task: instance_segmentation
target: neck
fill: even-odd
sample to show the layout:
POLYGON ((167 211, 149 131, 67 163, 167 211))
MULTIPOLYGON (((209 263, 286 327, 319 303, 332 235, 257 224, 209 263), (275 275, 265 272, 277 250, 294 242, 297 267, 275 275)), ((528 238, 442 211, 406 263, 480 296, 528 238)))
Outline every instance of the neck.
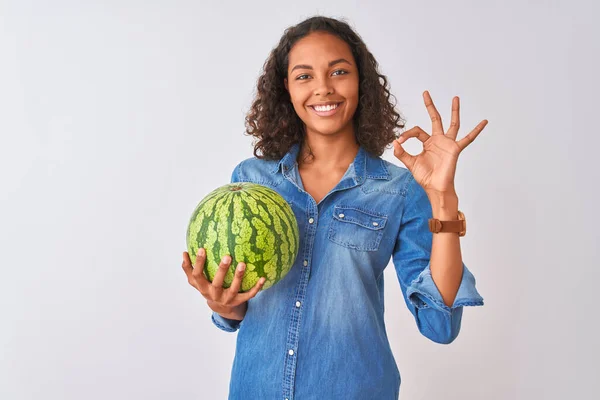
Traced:
POLYGON ((319 135, 319 136, 306 135, 303 143, 298 155, 298 163, 299 167, 306 167, 331 170, 334 169, 341 169, 346 170, 354 160, 359 150, 359 145, 356 141, 353 134, 350 138, 346 137, 331 137, 319 135))

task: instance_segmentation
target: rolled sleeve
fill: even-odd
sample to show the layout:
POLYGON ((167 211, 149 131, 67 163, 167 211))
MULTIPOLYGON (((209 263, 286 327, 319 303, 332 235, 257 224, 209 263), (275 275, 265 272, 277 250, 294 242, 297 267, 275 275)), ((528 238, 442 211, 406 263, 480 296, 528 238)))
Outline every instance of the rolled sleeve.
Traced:
POLYGON ((467 306, 483 306, 483 299, 478 292, 475 286, 475 278, 463 262, 463 272, 461 282, 453 304, 450 308, 445 303, 431 275, 430 264, 423 270, 407 289, 406 294, 410 302, 417 308, 432 307, 440 311, 450 315, 452 310, 458 307, 467 306))
POLYGON ((483 305, 483 299, 475 288, 475 278, 463 262, 463 272, 459 288, 452 307, 447 307, 431 275, 430 265, 433 233, 429 230, 428 219, 432 218, 432 210, 430 202, 425 191, 408 171, 404 192, 406 196, 400 226, 392 256, 394 265, 406 305, 415 318, 418 329, 425 336, 435 342, 447 344, 452 342, 459 334, 464 306, 472 306, 483 305))
POLYGON ((211 319, 214 325, 220 329, 227 332, 234 332, 238 330, 240 326, 242 321, 225 318, 213 310, 211 319))

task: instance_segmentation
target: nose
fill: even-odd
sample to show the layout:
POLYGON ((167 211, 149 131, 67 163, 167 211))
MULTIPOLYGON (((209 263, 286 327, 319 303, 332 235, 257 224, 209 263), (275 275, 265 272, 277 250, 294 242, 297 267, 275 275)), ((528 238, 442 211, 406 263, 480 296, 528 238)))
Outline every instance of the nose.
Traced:
POLYGON ((314 95, 317 96, 324 94, 324 96, 326 96, 334 93, 334 89, 329 80, 327 79, 322 79, 320 80, 319 80, 317 85, 315 88, 314 95))

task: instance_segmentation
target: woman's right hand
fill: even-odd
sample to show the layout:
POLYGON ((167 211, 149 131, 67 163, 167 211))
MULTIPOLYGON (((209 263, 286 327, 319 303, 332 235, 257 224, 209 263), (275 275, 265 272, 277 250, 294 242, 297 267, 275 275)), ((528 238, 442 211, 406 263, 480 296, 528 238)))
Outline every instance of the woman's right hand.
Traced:
POLYGON ((204 248, 199 248, 195 263, 192 268, 191 260, 187 251, 183 253, 183 261, 182 266, 188 278, 188 283, 199 291, 203 297, 207 299, 208 306, 214 311, 224 316, 243 317, 236 314, 237 311, 244 307, 244 303, 256 295, 261 289, 265 282, 265 278, 261 277, 255 286, 247 292, 242 293, 238 293, 245 270, 245 263, 242 262, 238 263, 231 286, 227 288, 222 287, 225 276, 230 266, 231 260, 231 256, 227 255, 220 261, 219 267, 212 282, 209 281, 203 273, 206 257, 204 248))

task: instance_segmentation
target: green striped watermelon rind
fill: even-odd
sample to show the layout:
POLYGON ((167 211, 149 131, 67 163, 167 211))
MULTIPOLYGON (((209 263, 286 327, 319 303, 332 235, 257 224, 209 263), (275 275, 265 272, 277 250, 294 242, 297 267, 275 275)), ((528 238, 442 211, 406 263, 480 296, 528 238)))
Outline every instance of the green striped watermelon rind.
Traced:
POLYGON ((186 235, 187 248, 191 259, 195 263, 198 248, 204 247, 206 251, 204 274, 211 283, 218 269, 221 258, 227 254, 231 255, 232 261, 224 279, 223 288, 229 288, 233 280, 236 266, 240 262, 246 262, 246 268, 239 293, 248 292, 256 283, 260 277, 265 276, 266 280, 261 290, 266 290, 284 277, 290 270, 297 256, 299 248, 299 230, 294 213, 287 201, 273 189, 262 185, 249 182, 239 182, 224 185, 209 193, 196 207, 190 218, 186 235), (261 241, 257 241, 257 232, 263 232, 261 241), (232 212, 234 217, 230 218, 232 212))

